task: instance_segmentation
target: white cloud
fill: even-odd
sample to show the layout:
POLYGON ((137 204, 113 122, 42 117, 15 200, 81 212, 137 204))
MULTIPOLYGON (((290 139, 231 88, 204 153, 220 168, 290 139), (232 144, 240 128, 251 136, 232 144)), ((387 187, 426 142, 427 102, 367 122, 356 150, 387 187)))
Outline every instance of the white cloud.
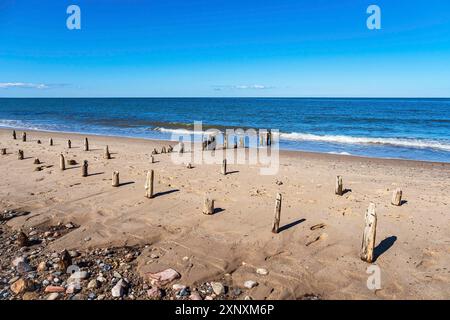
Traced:
POLYGON ((215 86, 215 90, 218 91, 219 91, 222 89, 229 89, 248 90, 260 90, 271 89, 274 87, 258 84, 253 84, 249 85, 239 85, 221 86, 215 86))
POLYGON ((42 89, 48 89, 49 87, 49 85, 45 84, 29 83, 17 82, 0 82, 0 88, 5 89, 11 88, 15 88, 42 89))

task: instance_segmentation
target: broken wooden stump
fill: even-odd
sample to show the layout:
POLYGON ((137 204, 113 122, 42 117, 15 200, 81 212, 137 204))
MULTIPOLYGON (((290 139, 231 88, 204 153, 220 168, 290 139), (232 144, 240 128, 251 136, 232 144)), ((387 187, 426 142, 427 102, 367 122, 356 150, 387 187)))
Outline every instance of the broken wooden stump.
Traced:
POLYGON ((150 160, 152 164, 155 163, 154 157, 152 154, 150 160))
POLYGON ((41 144, 42 143, 41 140, 38 139, 37 142, 37 144, 41 144))
POLYGON ((375 203, 370 203, 365 215, 365 226, 364 230, 360 257, 364 261, 371 263, 374 261, 374 251, 376 235, 377 217, 375 209, 375 203))
POLYGON ((203 208, 203 214, 208 215, 210 215, 214 214, 214 200, 210 199, 206 194, 204 201, 203 208))
POLYGON ((16 132, 17 131, 13 130, 12 135, 13 139, 16 140, 17 138, 16 132))
POLYGON ((336 179, 335 194, 341 196, 344 194, 343 181, 341 176, 337 176, 336 179))
POLYGON ((226 175, 227 173, 227 161, 228 160, 224 159, 223 160, 221 168, 221 173, 222 175, 226 175))
POLYGON ((115 187, 119 187, 119 173, 118 171, 114 171, 112 175, 112 186, 115 187))
POLYGON ((169 153, 173 152, 173 148, 170 144, 167 149, 168 154, 169 153))
POLYGON ((24 158, 24 154, 23 150, 18 150, 18 160, 23 160, 24 158))
POLYGON ((89 151, 89 142, 87 136, 84 141, 84 151, 89 151))
POLYGON ((27 138, 26 132, 23 132, 22 135, 22 141, 25 142, 26 142, 27 138))
POLYGON ((67 143, 69 149, 71 149, 72 145, 71 140, 68 140, 67 143))
POLYGON ((108 159, 107 160, 111 159, 111 155, 109 151, 109 147, 110 146, 106 145, 104 155, 104 159, 108 159))
POLYGON ((277 234, 279 231, 280 220, 281 214, 282 196, 280 193, 277 193, 276 201, 275 206, 275 215, 272 229, 272 233, 273 233, 277 234))
POLYGON ((41 164, 40 160, 38 159, 40 158, 35 158, 34 160, 34 164, 37 165, 41 164))
POLYGON ((49 140, 49 145, 52 146, 53 146, 53 140, 51 137, 49 140))
POLYGON ((76 165, 77 164, 76 160, 72 159, 68 159, 67 161, 67 165, 76 165))
POLYGON ((17 238, 17 244, 20 248, 29 246, 30 244, 30 243, 29 239, 25 233, 21 231, 18 235, 17 238))
POLYGON ((65 169, 65 159, 63 154, 60 154, 60 158, 59 156, 60 162, 60 170, 64 171, 65 169))
POLYGON ((88 161, 86 160, 84 160, 82 167, 82 177, 87 177, 88 175, 88 161))
POLYGON ((396 188, 398 189, 394 190, 392 197, 391 204, 397 206, 401 206, 402 204, 402 190, 400 188, 396 188))
POLYGON ((180 144, 179 153, 182 154, 183 154, 185 150, 184 149, 184 144, 182 141, 180 144))
POLYGON ((155 147, 152 152, 152 155, 157 155, 158 153, 158 152, 155 147))
POLYGON ((1 151, 1 155, 6 155, 7 151, 6 153, 7 149, 6 148, 2 148, 1 151))
POLYGON ((154 172, 155 171, 151 170, 147 172, 145 187, 146 192, 145 193, 145 197, 149 198, 149 199, 153 198, 154 194, 153 195, 154 189, 154 172))
POLYGON ((161 150, 161 154, 165 154, 166 152, 166 148, 164 145, 161 150))

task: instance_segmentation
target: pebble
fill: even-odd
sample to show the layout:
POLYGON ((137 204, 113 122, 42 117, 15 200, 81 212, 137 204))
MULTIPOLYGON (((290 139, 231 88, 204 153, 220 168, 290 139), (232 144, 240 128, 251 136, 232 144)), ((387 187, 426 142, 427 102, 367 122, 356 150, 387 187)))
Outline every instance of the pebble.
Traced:
POLYGON ((65 292, 65 291, 64 287, 58 286, 52 286, 50 285, 46 287, 44 291, 46 293, 54 293, 65 292))
POLYGON ((116 271, 114 271, 113 276, 116 278, 121 279, 122 277, 122 275, 116 271))
POLYGON ((151 259, 157 259, 160 257, 156 254, 153 254, 153 252, 150 256, 151 259))
POLYGON ((59 293, 55 292, 53 293, 52 293, 47 296, 47 300, 55 300, 59 298, 59 293))
POLYGON ((162 298, 162 292, 159 288, 155 287, 151 288, 152 289, 147 290, 147 295, 149 298, 158 299, 162 298))
POLYGON ((17 281, 17 279, 18 281, 20 277, 18 276, 16 276, 12 278, 8 281, 8 284, 11 284, 17 281))
POLYGON ((101 283, 106 282, 106 278, 105 278, 102 276, 98 276, 96 279, 97 281, 101 283))
POLYGON ((188 288, 184 288, 182 289, 181 289, 177 295, 181 297, 184 297, 189 295, 190 293, 189 289, 188 288))
POLYGON ((194 300, 199 301, 197 300, 202 300, 202 299, 199 293, 195 292, 194 292, 190 295, 189 299, 192 300, 194 300))
POLYGON ((111 290, 111 293, 113 297, 121 297, 125 294, 125 290, 128 288, 128 284, 125 280, 121 279, 116 284, 111 290))
POLYGON ((266 275, 268 274, 268 270, 264 268, 258 268, 256 271, 256 273, 262 275, 266 275))
POLYGON ((95 279, 94 279, 90 281, 87 286, 88 289, 97 289, 99 286, 99 281, 95 279))
POLYGON ((248 296, 245 296, 244 300, 253 300, 252 297, 248 296))
POLYGON ((44 261, 43 261, 39 263, 37 267, 37 271, 39 272, 43 272, 47 270, 47 263, 44 261))
POLYGON ((244 286, 246 288, 251 289, 258 285, 258 283, 252 280, 247 280, 249 281, 245 281, 244 286))
POLYGON ((220 295, 224 293, 225 291, 225 289, 221 282, 211 282, 211 286, 213 290, 213 291, 216 295, 220 295))
POLYGON ((10 286, 10 290, 15 294, 17 295, 25 292, 31 289, 32 288, 32 284, 30 280, 24 279, 21 278, 16 281, 10 286))
POLYGON ((186 288, 186 286, 181 284, 174 284, 172 287, 172 289, 176 292, 178 292, 186 288))

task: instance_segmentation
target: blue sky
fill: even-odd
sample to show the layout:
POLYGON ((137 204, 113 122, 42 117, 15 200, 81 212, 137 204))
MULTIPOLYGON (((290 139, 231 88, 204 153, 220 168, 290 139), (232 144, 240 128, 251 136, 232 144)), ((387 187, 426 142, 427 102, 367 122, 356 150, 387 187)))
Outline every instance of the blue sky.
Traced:
POLYGON ((273 96, 300 97, 304 96, 437 97, 450 96, 450 1, 446 0, 257 0, 191 0, 121 0, 52 0, 0 0, 0 97, 86 97, 121 96, 170 97, 209 96, 213 97, 242 96, 273 96), (373 3, 381 8, 382 30, 370 30, 366 27, 367 7, 373 3), (81 30, 68 30, 66 26, 67 6, 75 4, 81 8, 81 30))

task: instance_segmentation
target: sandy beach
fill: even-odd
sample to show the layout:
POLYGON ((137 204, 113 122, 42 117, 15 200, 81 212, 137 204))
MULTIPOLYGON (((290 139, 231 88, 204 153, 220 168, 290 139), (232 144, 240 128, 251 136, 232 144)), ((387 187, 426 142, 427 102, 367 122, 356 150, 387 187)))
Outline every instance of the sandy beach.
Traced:
POLYGON ((75 250, 139 245, 143 248, 136 260, 136 276, 146 279, 149 274, 173 267, 182 277, 176 281, 191 288, 205 282, 216 281, 242 291, 237 298, 268 299, 299 299, 310 294, 324 299, 450 299, 450 164, 401 160, 387 160, 338 155, 280 151, 280 167, 277 175, 261 176, 258 165, 228 165, 228 175, 220 174, 220 165, 196 165, 191 169, 172 163, 169 153, 154 155, 155 163, 150 163, 151 152, 174 142, 88 135, 91 151, 83 151, 83 135, 74 134, 27 131, 27 142, 21 142, 21 130, 17 130, 17 140, 12 140, 11 131, 2 129, 0 133, 0 148, 7 148, 7 155, 0 155, 0 170, 2 181, 0 188, 0 210, 23 210, 31 213, 9 220, 6 224, 15 232, 22 230, 26 233, 39 226, 73 223, 79 227, 49 243, 45 251, 75 250), (375 255, 381 271, 381 290, 369 290, 366 285, 368 264, 359 258, 364 224, 364 215, 370 202, 375 203, 378 220, 375 255), (276 195, 282 193, 281 233, 271 233, 276 195), (155 198, 144 198, 146 172, 151 169, 155 172, 155 198), (216 213, 210 216, 201 214, 205 192, 215 200, 216 213), (392 192, 397 188, 403 189, 404 204, 399 207, 391 205, 392 192), (342 175, 346 192, 342 197, 334 194, 336 175, 342 175), (68 165, 65 171, 59 170, 59 156, 62 152, 66 159, 76 160, 77 165, 68 165), (117 188, 111 187, 112 171, 119 171, 121 185, 117 188), (81 165, 85 159, 89 162, 89 177, 81 177, 81 165), (105 160, 102 155, 107 144, 113 159, 105 160), (244 287, 244 282, 253 280, 258 284, 250 289, 244 287), (18 149, 24 150, 24 160, 17 160, 18 149), (72 140, 72 149, 67 148, 67 139, 72 140), (262 267, 268 274, 256 273, 262 267), (37 157, 43 164, 32 164, 37 157), (49 146, 49 138, 53 139, 55 145, 49 146))

